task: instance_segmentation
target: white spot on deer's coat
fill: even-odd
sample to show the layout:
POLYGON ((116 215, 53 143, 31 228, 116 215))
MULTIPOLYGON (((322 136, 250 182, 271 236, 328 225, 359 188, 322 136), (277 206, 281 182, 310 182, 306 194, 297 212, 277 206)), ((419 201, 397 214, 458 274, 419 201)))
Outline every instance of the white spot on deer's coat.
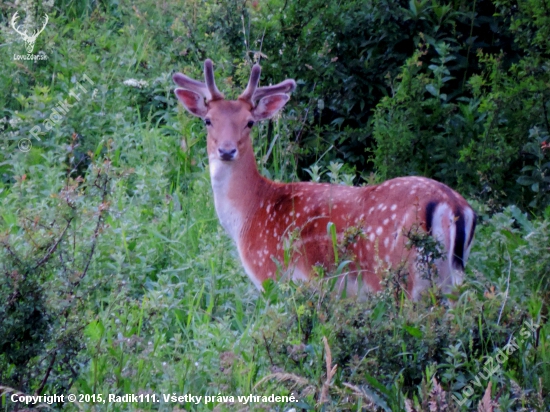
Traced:
POLYGON ((384 247, 388 248, 387 247, 389 246, 389 242, 390 240, 387 236, 384 241, 384 247))
POLYGON ((396 214, 392 214, 391 219, 394 220, 396 219, 396 214))
POLYGON ((393 204, 390 209, 391 211, 395 211, 397 207, 397 205, 395 204, 393 204))
POLYGON ((381 210, 385 205, 382 203, 380 203, 377 208, 379 210, 381 210))
POLYGON ((374 211, 374 207, 371 207, 369 210, 369 214, 373 214, 371 213, 374 211))
POLYGON ((383 228, 382 227, 378 227, 376 230, 376 234, 380 236, 382 234, 383 230, 383 228))
POLYGON ((372 242, 374 242, 375 238, 375 234, 373 233, 372 232, 369 236, 369 240, 372 242))
POLYGON ((387 225, 389 223, 389 219, 388 218, 384 219, 383 224, 383 225, 387 225))

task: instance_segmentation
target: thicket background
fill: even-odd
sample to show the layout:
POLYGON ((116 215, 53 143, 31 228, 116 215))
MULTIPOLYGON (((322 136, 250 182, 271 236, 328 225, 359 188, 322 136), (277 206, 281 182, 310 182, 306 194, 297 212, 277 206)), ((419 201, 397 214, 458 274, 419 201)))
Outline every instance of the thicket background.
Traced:
POLYGON ((548 318, 550 263, 550 102, 550 2, 546 0, 492 1, 325 1, 314 0, 124 1, 18 0, 0 5, 0 263, 0 405, 3 410, 24 409, 8 400, 14 391, 25 393, 249 395, 294 393, 300 401, 296 405, 161 404, 58 404, 51 407, 70 410, 393 410, 473 410, 544 411, 550 407, 550 329, 548 318), (171 76, 175 69, 200 80, 204 58, 214 60, 218 88, 234 98, 246 84, 252 63, 262 64, 262 85, 294 77, 299 85, 281 116, 254 129, 254 142, 261 173, 280 181, 309 180, 359 185, 376 183, 398 175, 424 175, 441 181, 461 192, 475 206, 480 222, 465 281, 451 310, 436 289, 418 304, 401 299, 392 273, 388 273, 388 291, 364 303, 331 299, 326 291, 315 293, 301 284, 269 284, 261 295, 246 278, 232 245, 217 222, 210 191, 204 131, 201 122, 188 116, 175 101, 171 76), (33 52, 47 54, 47 61, 15 61, 12 55, 26 53, 22 39, 9 25, 16 10, 22 22, 35 29, 46 12, 50 19, 33 52), (526 320, 539 325, 495 372, 483 379, 484 365, 515 336, 518 340, 526 320), (50 130, 45 123, 61 100, 73 105, 50 130), (461 406, 455 400, 476 375, 481 381, 461 406), (31 139, 31 151, 21 151, 21 139, 31 139), (41 129, 40 141, 28 133, 38 125, 41 129))

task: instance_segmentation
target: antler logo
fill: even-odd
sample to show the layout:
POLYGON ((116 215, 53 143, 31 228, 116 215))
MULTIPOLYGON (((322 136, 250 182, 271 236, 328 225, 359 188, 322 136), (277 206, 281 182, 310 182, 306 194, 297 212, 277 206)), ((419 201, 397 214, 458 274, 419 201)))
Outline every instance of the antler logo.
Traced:
POLYGON ((18 11, 13 16, 11 20, 11 25, 14 30, 23 37, 23 38, 27 52, 30 54, 32 53, 35 45, 35 42, 38 36, 45 28, 48 22, 49 18, 47 14, 44 15, 44 23, 41 29, 36 31, 30 35, 25 32, 20 31, 16 25, 16 22, 18 18, 18 11))

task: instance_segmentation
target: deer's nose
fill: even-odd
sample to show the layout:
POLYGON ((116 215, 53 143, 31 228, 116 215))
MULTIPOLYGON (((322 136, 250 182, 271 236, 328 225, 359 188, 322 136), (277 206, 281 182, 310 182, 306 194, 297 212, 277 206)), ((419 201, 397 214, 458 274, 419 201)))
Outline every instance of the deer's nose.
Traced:
POLYGON ((224 161, 229 161, 234 160, 237 150, 236 148, 230 149, 228 149, 218 148, 218 151, 220 159, 224 161))

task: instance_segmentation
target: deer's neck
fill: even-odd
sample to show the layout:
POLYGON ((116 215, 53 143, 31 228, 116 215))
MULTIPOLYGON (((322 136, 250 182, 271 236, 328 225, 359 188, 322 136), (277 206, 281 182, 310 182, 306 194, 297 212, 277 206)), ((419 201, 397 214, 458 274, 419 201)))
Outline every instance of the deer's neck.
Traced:
POLYGON ((257 169, 254 157, 251 153, 233 162, 224 162, 213 156, 209 160, 210 173, 216 211, 221 224, 233 240, 238 243, 239 236, 245 223, 259 206, 263 197, 267 195, 273 183, 262 177, 257 169))

